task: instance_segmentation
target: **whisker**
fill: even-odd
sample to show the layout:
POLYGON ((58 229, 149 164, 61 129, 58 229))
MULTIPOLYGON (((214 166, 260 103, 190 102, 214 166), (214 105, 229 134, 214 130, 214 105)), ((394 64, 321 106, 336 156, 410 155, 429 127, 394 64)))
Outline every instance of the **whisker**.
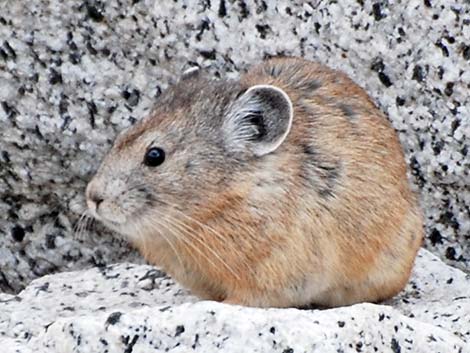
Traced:
POLYGON ((85 239, 85 231, 88 219, 88 213, 85 213, 85 217, 83 219, 81 223, 82 223, 80 229, 78 236, 78 239, 84 241, 85 239))
MULTIPOLYGON (((221 265, 229 271, 235 278, 240 279, 236 270, 230 265, 214 250, 213 245, 206 243, 196 235, 190 225, 174 216, 163 214, 161 211, 153 209, 159 216, 162 220, 149 218, 147 221, 151 227, 157 231, 175 254, 181 267, 185 268, 183 260, 177 246, 178 243, 185 248, 194 250, 187 253, 192 256, 194 261, 200 266, 200 262, 194 255, 194 251, 207 261, 214 270, 218 270, 221 265), (161 231, 162 228, 167 231, 168 235, 161 231)), ((227 241, 221 234, 214 229, 187 215, 181 211, 174 205, 162 202, 175 211, 176 214, 214 235, 214 240, 224 247, 227 247, 227 241)), ((85 210, 80 217, 74 228, 74 234, 78 240, 83 240, 90 225, 93 223, 93 219, 89 213, 89 210, 85 210)), ((126 193, 134 191, 143 188, 147 188, 148 184, 141 182, 129 183, 126 193)), ((149 252, 147 239, 138 228, 137 232, 143 242, 142 244, 144 252, 149 252)), ((137 202, 140 198, 137 192, 130 198, 137 202)), ((144 190, 153 197, 155 197, 150 190, 144 190)), ((238 249, 233 249, 236 254, 240 254, 238 249)), ((243 260, 243 256, 238 256, 243 260)), ((245 260, 243 265, 247 265, 245 260)))
MULTIPOLYGON (((162 202, 180 215, 193 222, 200 226, 202 229, 206 229, 216 236, 218 241, 220 242, 222 246, 226 246, 228 244, 226 239, 221 234, 211 227, 207 225, 202 223, 194 218, 184 213, 175 206, 170 204, 166 202, 162 202)), ((230 249, 237 254, 238 258, 242 260, 243 265, 245 265, 246 270, 254 273, 252 266, 248 263, 246 258, 241 250, 236 248, 235 246, 230 249)), ((252 233, 245 228, 242 229, 249 235, 254 238, 252 233)), ((185 227, 190 227, 186 224, 181 222, 185 227)))
POLYGON ((226 242, 226 238, 222 236, 219 232, 216 231, 211 227, 206 224, 204 224, 196 219, 184 213, 178 209, 177 209, 175 205, 166 204, 169 206, 180 215, 184 217, 190 221, 195 223, 199 226, 204 229, 206 229, 219 238, 219 240, 225 243, 226 242))
MULTIPOLYGON (((184 269, 185 267, 179 253, 176 248, 176 247, 172 241, 168 237, 163 234, 165 233, 158 230, 160 229, 156 229, 152 226, 156 226, 160 228, 164 228, 168 229, 169 232, 171 230, 161 224, 158 220, 152 219, 151 222, 152 228, 157 231, 160 236, 168 243, 172 250, 175 254, 182 268, 184 269)), ((140 237, 143 238, 145 237, 140 237)))
POLYGON ((77 236, 77 232, 81 225, 81 222, 82 220, 85 216, 87 212, 86 209, 80 216, 73 227, 73 234, 75 238, 77 236))
POLYGON ((96 244, 96 239, 94 236, 90 236, 95 233, 91 232, 91 231, 93 228, 95 220, 89 213, 86 222, 85 230, 88 234, 86 238, 91 240, 92 243, 96 244))
MULTIPOLYGON (((184 237, 179 237, 179 240, 186 244, 187 246, 195 251, 207 261, 214 269, 215 269, 219 268, 217 266, 207 254, 206 254, 198 247, 194 243, 190 241, 185 237, 183 236, 184 237)), ((196 257, 192 255, 194 262, 195 260, 196 265, 200 267, 201 266, 199 262, 196 257)), ((188 252, 189 255, 192 252, 188 252)), ((224 262, 223 264, 227 266, 224 262)), ((197 239, 195 238, 193 237, 193 239, 197 239)))
MULTIPOLYGON (((173 226, 177 227, 183 234, 185 234, 205 248, 228 270, 238 279, 241 279, 238 275, 210 246, 202 241, 202 240, 198 238, 192 233, 192 229, 186 224, 171 216, 170 220, 173 226)), ((209 257, 205 254, 197 247, 197 251, 203 256, 217 269, 217 266, 211 261, 209 257)), ((180 239, 189 240, 184 238, 180 239)), ((193 245, 193 243, 187 243, 193 245)), ((193 247, 196 251, 196 247, 193 247)))
POLYGON ((87 208, 82 214, 77 222, 76 226, 74 228, 74 238, 80 241, 86 240, 85 239, 84 233, 87 227, 89 219, 91 218, 88 212, 89 212, 87 208))

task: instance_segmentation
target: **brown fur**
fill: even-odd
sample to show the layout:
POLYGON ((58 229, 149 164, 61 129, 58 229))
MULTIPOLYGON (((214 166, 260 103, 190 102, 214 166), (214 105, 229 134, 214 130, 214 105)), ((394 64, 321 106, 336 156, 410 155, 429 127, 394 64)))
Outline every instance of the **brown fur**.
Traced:
MULTIPOLYGON (((287 93, 293 103, 294 117, 292 128, 286 139, 276 151, 250 162, 243 169, 231 168, 231 162, 206 170, 205 197, 198 195, 176 198, 160 190, 161 203, 170 202, 178 205, 178 212, 167 207, 159 213, 161 228, 157 231, 149 226, 145 217, 139 225, 142 236, 133 237, 133 242, 150 262, 161 266, 196 294, 204 298, 251 306, 269 306, 284 307, 309 305, 336 306, 365 301, 374 302, 390 298, 401 290, 408 280, 415 256, 423 238, 422 217, 416 199, 408 186, 405 161, 396 133, 365 92, 341 73, 304 59, 272 59, 255 67, 243 76, 238 85, 242 89, 261 84, 274 85, 287 93), (158 234, 177 233, 171 247, 158 234)), ((183 107, 170 118, 168 103, 164 101, 162 110, 131 129, 119 138, 88 190, 99 188, 109 177, 104 171, 112 169, 111 164, 122 160, 121 155, 143 153, 147 145, 138 139, 150 130, 167 129, 176 124, 177 129, 183 129, 183 119, 196 109, 183 107)), ((168 144, 171 151, 182 147, 174 141, 168 144)), ((181 165, 173 173, 184 173, 181 165)), ((174 93, 168 100, 175 99, 180 93, 174 93)), ((131 231, 116 228, 126 234, 131 231)))

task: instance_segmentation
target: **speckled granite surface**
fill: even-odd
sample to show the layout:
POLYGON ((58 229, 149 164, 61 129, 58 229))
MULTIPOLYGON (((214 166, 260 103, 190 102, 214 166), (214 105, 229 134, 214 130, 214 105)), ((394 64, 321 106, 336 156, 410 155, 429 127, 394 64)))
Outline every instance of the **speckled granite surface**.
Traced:
POLYGON ((426 217, 427 237, 426 246, 445 260, 467 271, 470 267, 470 205, 468 144, 470 139, 470 3, 461 0, 359 1, 355 0, 333 1, 155 1, 143 0, 79 1, 40 0, 36 1, 3 1, 0 7, 0 291, 16 292, 33 278, 52 272, 120 261, 139 261, 139 257, 122 242, 114 239, 99 226, 82 240, 72 238, 72 227, 83 209, 83 193, 86 183, 118 131, 146 114, 161 92, 186 68, 193 65, 208 67, 213 74, 234 76, 251 64, 271 55, 297 55, 317 60, 343 70, 368 91, 390 118, 400 135, 411 171, 411 179, 421 193, 426 217))
POLYGON ((323 352, 403 352, 423 353, 438 352, 470 352, 470 278, 461 271, 447 266, 426 250, 421 250, 411 281, 403 292, 391 302, 384 304, 361 304, 348 307, 326 310, 272 309, 245 308, 207 301, 198 301, 150 266, 122 264, 84 271, 47 276, 33 282, 17 296, 0 294, 0 343, 4 353, 17 352, 180 352, 323 352))

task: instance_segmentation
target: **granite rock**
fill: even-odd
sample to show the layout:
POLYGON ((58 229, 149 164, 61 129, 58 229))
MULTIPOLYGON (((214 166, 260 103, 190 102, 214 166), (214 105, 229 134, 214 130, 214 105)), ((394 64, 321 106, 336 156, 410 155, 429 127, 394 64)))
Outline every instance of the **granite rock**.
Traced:
POLYGON ((279 55, 303 56, 346 72, 371 95, 399 133, 409 167, 411 182, 420 194, 426 217, 426 247, 447 262, 470 272, 470 159, 468 155, 470 136, 470 3, 461 0, 357 1, 176 0, 172 1, 134 0, 36 0, 0 2, 0 293, 0 335, 1 352, 173 351, 226 352, 267 351, 287 353, 309 351, 332 352, 470 352, 470 278, 464 272, 446 265, 426 250, 420 251, 410 282, 402 293, 388 303, 359 305, 327 310, 273 309, 247 308, 197 300, 156 268, 139 264, 140 257, 124 242, 98 225, 76 224, 84 209, 83 189, 118 132, 149 113, 162 91, 190 66, 206 67, 212 75, 234 77, 263 58, 279 55), (48 274, 94 266, 87 270, 48 274), (116 261, 135 262, 112 265, 116 261))
POLYGON ((150 266, 123 264, 46 276, 34 281, 16 296, 5 294, 0 295, 0 345, 4 352, 149 352, 160 351, 183 352, 347 352, 456 352, 465 353, 470 351, 470 276, 445 264, 423 248, 419 254, 410 283, 400 295, 388 302, 380 304, 362 304, 326 310, 300 309, 267 309, 247 308, 208 301, 198 301, 162 273, 150 266))
POLYGON ((266 57, 278 55, 295 55, 319 61, 346 72, 372 96, 399 132, 410 170, 410 179, 421 196, 426 218, 426 247, 447 261, 467 271, 470 267, 470 200, 469 181, 470 99, 468 93, 470 85, 470 6, 468 1, 455 0, 363 1, 294 1, 230 0, 166 1, 138 0, 82 1, 39 0, 35 1, 5 1, 0 6, 0 291, 16 293, 31 280, 48 273, 125 261, 141 261, 127 245, 98 226, 89 231, 81 230, 82 238, 73 237, 73 229, 84 208, 83 189, 118 131, 146 115, 158 99, 159 94, 190 66, 205 67, 214 75, 235 77, 250 65, 266 57))

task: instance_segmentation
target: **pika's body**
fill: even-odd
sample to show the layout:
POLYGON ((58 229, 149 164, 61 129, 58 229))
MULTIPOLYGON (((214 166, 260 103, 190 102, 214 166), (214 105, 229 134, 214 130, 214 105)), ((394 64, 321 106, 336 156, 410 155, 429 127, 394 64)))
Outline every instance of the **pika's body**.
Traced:
POLYGON ((138 122, 120 135, 87 189, 88 204, 93 215, 115 230, 126 235, 149 262, 161 266, 177 280, 203 298, 250 306, 283 307, 311 305, 336 306, 365 301, 379 301, 392 297, 405 286, 423 236, 421 212, 407 181, 405 161, 396 133, 364 91, 343 74, 312 62, 300 59, 288 58, 267 60, 244 74, 239 81, 206 79, 201 73, 192 72, 163 94, 151 115, 138 122))

